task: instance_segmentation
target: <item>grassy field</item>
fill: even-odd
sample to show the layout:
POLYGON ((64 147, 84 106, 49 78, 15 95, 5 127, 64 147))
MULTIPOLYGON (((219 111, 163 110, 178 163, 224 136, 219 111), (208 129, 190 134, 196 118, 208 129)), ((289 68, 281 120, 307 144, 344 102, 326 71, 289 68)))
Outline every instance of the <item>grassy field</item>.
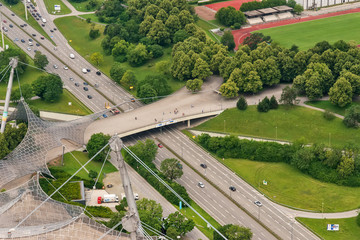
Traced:
POLYGON ((226 159, 223 163, 255 187, 258 188, 270 198, 280 203, 298 208, 322 212, 322 203, 324 203, 324 212, 339 212, 358 208, 360 204, 358 200, 360 196, 360 188, 345 187, 319 181, 305 174, 285 163, 275 163, 261 162, 239 159, 226 159), (264 180, 268 181, 268 185, 263 185, 262 182, 264 180))
POLYGON ((60 0, 44 0, 45 6, 46 4, 46 8, 48 12, 49 13, 55 15, 62 15, 71 13, 71 10, 60 0), (54 5, 60 5, 61 9, 61 11, 59 12, 54 10, 54 5))
POLYGON ((331 43, 341 40, 347 41, 354 40, 360 45, 360 25, 358 24, 360 21, 360 13, 353 13, 344 15, 327 18, 305 22, 287 25, 283 26, 260 30, 264 35, 270 35, 275 42, 277 42, 283 46, 289 48, 294 44, 298 46, 302 51, 313 47, 315 43, 325 40, 331 43))
POLYGON ((328 110, 334 113, 340 114, 340 115, 344 116, 345 114, 346 109, 353 105, 360 105, 360 102, 354 102, 347 106, 343 108, 337 106, 332 104, 330 101, 307 101, 309 102, 304 102, 308 105, 323 109, 328 110))
POLYGON ((31 106, 35 106, 37 108, 42 111, 46 111, 64 113, 76 115, 87 115, 92 113, 93 112, 89 109, 74 96, 67 90, 63 88, 63 93, 59 101, 57 102, 52 103, 48 103, 40 99, 30 101, 29 103, 31 106), (68 104, 70 101, 72 104, 70 107, 68 104))
MULTIPOLYGON (((39 24, 31 15, 28 11, 28 20, 26 20, 25 15, 24 9, 24 5, 20 2, 19 3, 15 5, 11 5, 11 8, 10 5, 6 3, 5 2, 4 0, 0 0, 0 2, 9 7, 10 7, 12 11, 26 22, 36 30, 42 35, 48 39, 55 45, 55 44, 44 30, 39 24)), ((12 16, 7 16, 10 17, 12 16)))
MULTIPOLYGON (((213 229, 207 227, 207 224, 197 215, 189 208, 182 208, 180 211, 178 206, 173 205, 177 208, 178 212, 179 210, 186 218, 191 219, 193 219, 195 223, 196 227, 210 239, 213 239, 213 229)), ((191 199, 190 203, 191 207, 192 207, 199 213, 212 225, 216 228, 219 228, 221 225, 214 219, 205 211, 198 205, 193 201, 191 199)))
MULTIPOLYGON (((73 151, 72 154, 77 158, 75 159, 70 153, 66 153, 64 156, 64 166, 53 166, 50 168, 59 169, 60 169, 72 175, 73 174, 81 167, 80 162, 82 165, 84 164, 89 160, 88 155, 89 154, 77 151, 73 151), (78 161, 75 160, 77 159, 78 161)), ((101 170, 102 162, 95 161, 91 161, 86 167, 87 171, 93 170, 99 173, 100 168, 101 170)), ((111 163, 107 161, 102 171, 102 173, 107 173, 116 172, 117 170, 111 163)), ((86 179, 90 179, 87 172, 83 169, 75 176, 77 176, 86 179)), ((100 177, 99 181, 101 182, 103 178, 103 174, 101 174, 100 177)))
MULTIPOLYGON (((77 3, 78 2, 74 2, 70 0, 69 3, 71 3, 77 11, 85 12, 89 12, 94 11, 97 9, 97 6, 93 8, 89 9, 86 8, 87 3, 88 5, 89 0, 77 3)), ((98 4, 100 5, 102 1, 100 0, 96 2, 100 3, 98 4)))
POLYGON ((209 33, 211 32, 209 30, 220 27, 214 24, 209 23, 209 22, 202 19, 199 19, 196 23, 197 26, 204 30, 208 37, 209 37, 214 41, 219 43, 221 41, 221 37, 215 34, 209 33))
POLYGON ((324 239, 329 240, 358 240, 360 235, 360 227, 356 223, 355 216, 354 218, 338 219, 316 219, 300 218, 296 218, 299 220, 315 232, 324 239), (327 231, 327 224, 339 224, 339 231, 327 231))
POLYGON ((90 18, 92 22, 99 23, 100 23, 100 21, 98 17, 94 14, 85 14, 81 15, 78 16, 82 17, 86 19, 89 18, 90 18))
MULTIPOLYGON (((112 56, 105 56, 105 55, 101 47, 101 42, 106 36, 102 35, 98 38, 92 41, 88 35, 91 27, 91 24, 86 23, 86 21, 76 17, 62 17, 64 18, 59 18, 54 21, 58 28, 69 41, 69 43, 76 51, 90 62, 90 55, 95 52, 101 52, 104 56, 104 61, 99 67, 106 75, 110 76, 110 71, 112 64, 113 66, 114 61, 112 56)), ((138 67, 131 67, 127 62, 123 63, 123 67, 133 71, 138 81, 143 80, 147 75, 155 73, 155 63, 159 61, 166 60, 171 60, 171 47, 165 49, 163 56, 155 60, 151 60, 142 66, 138 67)), ((174 91, 184 86, 184 82, 177 81, 173 79, 169 79, 169 84, 174 91)), ((100 30, 101 34, 106 26, 98 24, 94 27, 100 30)))
POLYGON ((334 145, 343 146, 347 144, 357 144, 360 139, 360 130, 346 127, 339 118, 329 121, 323 118, 322 112, 298 106, 287 108, 281 105, 278 110, 271 110, 267 113, 261 113, 256 110, 256 106, 249 106, 246 111, 241 111, 235 108, 226 110, 218 116, 194 128, 194 129, 199 130, 218 132, 225 132, 229 134, 249 136, 290 141, 294 141, 303 137, 309 143, 323 143, 328 145, 330 139, 332 147, 334 145))

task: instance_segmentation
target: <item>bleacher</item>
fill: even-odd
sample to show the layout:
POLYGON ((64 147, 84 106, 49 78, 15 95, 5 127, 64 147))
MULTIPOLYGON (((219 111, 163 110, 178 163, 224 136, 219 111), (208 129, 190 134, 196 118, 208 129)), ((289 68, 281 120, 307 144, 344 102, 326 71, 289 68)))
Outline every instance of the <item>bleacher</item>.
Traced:
POLYGON ((280 6, 271 8, 267 8, 250 11, 244 12, 244 13, 247 18, 248 23, 251 25, 260 24, 265 22, 269 22, 281 20, 291 18, 294 16, 291 12, 293 10, 292 8, 285 5, 284 6, 280 6))
POLYGON ((289 12, 284 12, 286 13, 281 13, 277 14, 279 19, 281 20, 286 19, 292 18, 295 16, 293 14, 289 12))
POLYGON ((269 15, 263 16, 264 23, 265 22, 270 22, 279 20, 278 16, 275 14, 271 14, 273 15, 269 15))
POLYGON ((249 24, 252 25, 254 25, 259 24, 264 22, 261 17, 257 17, 255 18, 249 18, 247 19, 249 24))

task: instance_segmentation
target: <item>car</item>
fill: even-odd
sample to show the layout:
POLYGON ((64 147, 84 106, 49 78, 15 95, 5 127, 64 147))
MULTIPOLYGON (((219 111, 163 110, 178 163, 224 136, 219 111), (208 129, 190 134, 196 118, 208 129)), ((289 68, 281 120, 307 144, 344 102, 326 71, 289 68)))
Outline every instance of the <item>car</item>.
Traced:
POLYGON ((158 143, 158 147, 161 148, 163 148, 163 145, 160 143, 158 143))
POLYGON ((68 66, 67 68, 66 64, 63 68, 66 70, 68 70, 68 66))
POLYGON ((29 47, 26 49, 29 51, 31 51, 31 48, 29 47))
POLYGON ((109 117, 105 114, 101 115, 105 118, 109 117))
POLYGON ((79 87, 79 83, 77 83, 73 84, 77 87, 79 87))
POLYGON ((91 95, 87 95, 88 100, 89 99, 92 99, 92 96, 91 95))
POLYGON ((40 20, 37 16, 36 19, 36 20, 40 20))
POLYGON ((30 8, 30 6, 27 6, 27 8, 30 8))
POLYGON ((53 33, 53 30, 52 29, 49 31, 53 33))
POLYGON ((11 16, 15 16, 14 12, 13 14, 12 12, 11 16))
POLYGON ((33 6, 34 12, 37 12, 36 8, 35 10, 33 6))
POLYGON ((25 43, 25 40, 23 39, 20 40, 22 41, 20 42, 25 43))
POLYGON ((24 25, 20 25, 20 27, 24 27, 24 25))
POLYGON ((1 6, 2 6, 1 2, 0 5, 1 6))
POLYGON ((34 49, 35 54, 38 50, 34 49))
POLYGON ((58 30, 56 29, 58 28, 53 28, 54 31, 58 30))
POLYGON ((262 203, 261 202, 257 200, 258 201, 254 201, 254 205, 255 204, 259 207, 263 206, 262 205, 262 203))
POLYGON ((5 20, 2 21, 5 23, 7 23, 7 21, 5 20))
POLYGON ((235 190, 236 192, 236 188, 234 186, 230 186, 229 189, 234 192, 235 190))
POLYGON ((95 73, 100 76, 102 74, 100 73, 102 72, 98 71, 95 73))
POLYGON ((89 69, 85 69, 88 71, 86 72, 91 72, 91 70, 89 69))
POLYGON ((32 34, 33 37, 36 37, 36 34, 32 34))
POLYGON ((45 27, 45 24, 41 24, 42 27, 45 27))
POLYGON ((112 109, 109 111, 115 115, 120 113, 120 111, 116 109, 112 109))
POLYGON ((6 32, 8 32, 8 29, 5 27, 3 27, 3 30, 6 32))
POLYGON ((24 26, 26 27, 27 25, 25 22, 24 26))
POLYGON ((54 69, 58 69, 58 66, 55 64, 53 65, 54 69))
POLYGON ((87 72, 88 71, 84 68, 83 67, 82 71, 85 75, 87 72))
POLYGON ((201 188, 204 188, 205 186, 202 182, 198 182, 198 186, 201 188))
POLYGON ((33 43, 31 42, 28 43, 29 46, 33 46, 33 43))
POLYGON ((86 82, 84 82, 82 83, 86 86, 90 85, 86 82))
POLYGON ((35 43, 37 44, 35 45, 39 47, 41 45, 39 43, 35 43))
POLYGON ((34 41, 30 38, 30 39, 27 40, 30 42, 34 41))
POLYGON ((201 163, 200 166, 205 169, 206 167, 207 169, 207 165, 203 163, 201 163))
POLYGON ((69 56, 72 60, 73 58, 74 60, 75 56, 74 54, 70 54, 69 56))
POLYGON ((131 98, 131 102, 135 102, 135 98, 131 98))
POLYGON ((88 91, 88 87, 84 87, 82 88, 86 91, 88 91))
POLYGON ((11 24, 8 25, 10 26, 8 27, 13 28, 13 25, 11 24))
POLYGON ((112 188, 114 186, 112 184, 108 184, 107 187, 108 188, 112 188))
POLYGON ((44 40, 44 37, 43 36, 39 37, 43 40, 44 40))
POLYGON ((74 80, 71 76, 69 79, 70 81, 74 81, 74 80))
POLYGON ((14 41, 19 41, 18 37, 17 39, 16 37, 14 41))

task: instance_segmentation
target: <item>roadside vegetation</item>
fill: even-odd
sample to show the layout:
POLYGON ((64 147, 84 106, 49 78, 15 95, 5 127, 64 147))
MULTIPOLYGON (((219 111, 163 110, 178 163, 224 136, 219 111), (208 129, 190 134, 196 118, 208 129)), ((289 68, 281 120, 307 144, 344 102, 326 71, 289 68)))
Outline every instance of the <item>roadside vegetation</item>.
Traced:
POLYGON ((64 4, 62 0, 44 0, 45 5, 48 12, 49 13, 53 15, 63 15, 71 13, 71 10, 64 4), (60 13, 59 11, 55 11, 54 6, 55 5, 60 5, 60 13))
POLYGON ((94 11, 100 7, 103 1, 101 0, 69 0, 69 3, 71 3, 77 11, 83 12, 87 12, 94 11))

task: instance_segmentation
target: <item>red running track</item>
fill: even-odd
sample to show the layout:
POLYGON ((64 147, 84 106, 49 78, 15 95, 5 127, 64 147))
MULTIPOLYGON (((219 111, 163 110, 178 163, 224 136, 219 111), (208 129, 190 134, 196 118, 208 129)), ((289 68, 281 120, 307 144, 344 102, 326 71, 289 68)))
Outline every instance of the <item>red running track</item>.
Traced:
POLYGON ((257 25, 247 28, 232 31, 236 45, 236 50, 238 47, 243 41, 246 37, 250 35, 250 33, 254 31, 263 29, 292 24, 314 20, 324 18, 341 15, 360 12, 360 8, 355 8, 357 9, 352 9, 343 11, 330 13, 321 15, 305 17, 306 18, 297 18, 291 19, 275 22, 261 24, 257 25))
POLYGON ((221 8, 231 6, 235 8, 237 10, 239 10, 242 4, 243 3, 252 1, 254 0, 233 0, 235 1, 230 1, 222 2, 206 5, 205 6, 214 10, 217 11, 221 8))

